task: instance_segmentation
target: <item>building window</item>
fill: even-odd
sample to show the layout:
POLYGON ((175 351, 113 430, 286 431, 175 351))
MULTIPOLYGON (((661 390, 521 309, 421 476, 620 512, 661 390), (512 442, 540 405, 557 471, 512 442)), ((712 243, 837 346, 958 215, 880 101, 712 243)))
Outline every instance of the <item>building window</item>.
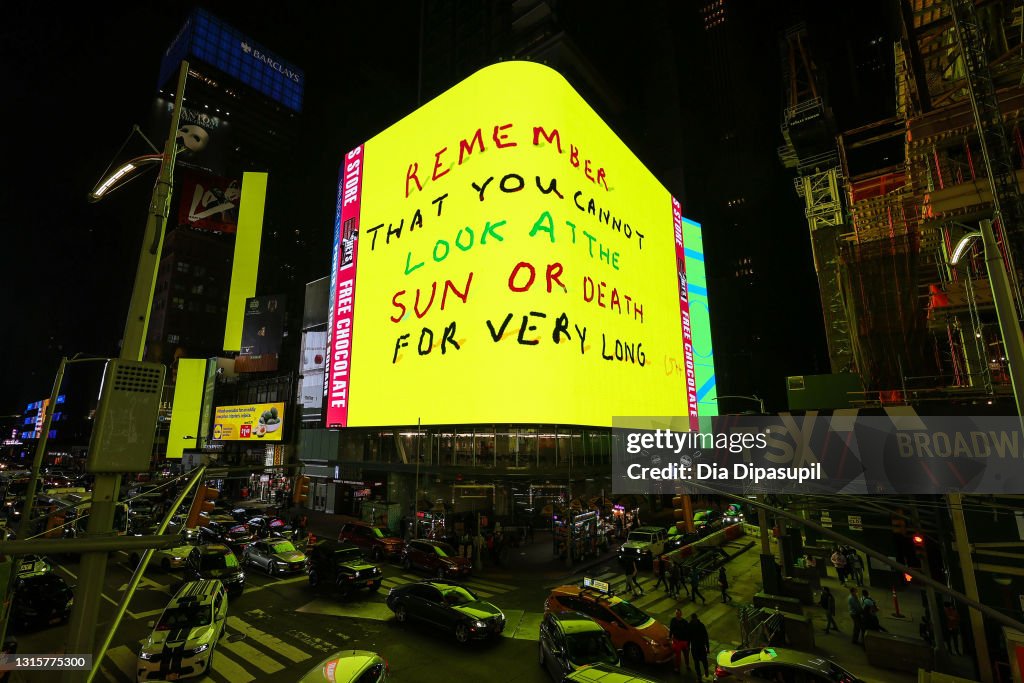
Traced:
POLYGON ((200 277, 206 274, 207 270, 204 266, 197 265, 193 269, 193 273, 196 277, 200 277))
POLYGON ((182 261, 177 262, 177 271, 184 273, 189 273, 190 269, 189 263, 182 261))
POLYGON ((196 294, 202 294, 203 292, 204 286, 201 284, 195 284, 197 285, 193 285, 191 289, 191 293, 196 294))
POLYGON ((184 298, 180 297, 172 297, 172 307, 181 310, 185 310, 185 302, 184 298))
POLYGON ((177 344, 180 340, 180 336, 176 334, 168 334, 167 337, 167 343, 177 344))

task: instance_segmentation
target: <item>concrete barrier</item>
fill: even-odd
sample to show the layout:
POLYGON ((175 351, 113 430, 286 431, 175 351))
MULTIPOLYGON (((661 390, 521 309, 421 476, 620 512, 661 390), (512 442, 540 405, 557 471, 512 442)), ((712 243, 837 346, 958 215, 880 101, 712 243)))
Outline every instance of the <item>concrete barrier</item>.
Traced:
POLYGON ((812 593, 819 593, 821 590, 821 577, 816 567, 807 566, 809 567, 795 567, 791 570, 794 577, 805 580, 809 583, 812 593))
POLYGON ((810 605, 814 604, 814 592, 808 580, 796 577, 783 577, 783 594, 788 597, 797 599, 803 605, 810 605))
POLYGON ((864 636, 865 649, 869 663, 880 668, 916 673, 920 669, 930 670, 933 666, 933 652, 931 647, 921 639, 910 638, 877 631, 868 631, 864 636))
POLYGON ((783 613, 784 623, 784 629, 787 645, 795 649, 803 651, 813 651, 815 647, 814 627, 812 618, 808 616, 787 613, 783 613))
POLYGON ((755 607, 767 607, 776 609, 793 614, 802 615, 803 610, 799 600, 795 598, 764 593, 756 593, 753 597, 753 603, 755 607))

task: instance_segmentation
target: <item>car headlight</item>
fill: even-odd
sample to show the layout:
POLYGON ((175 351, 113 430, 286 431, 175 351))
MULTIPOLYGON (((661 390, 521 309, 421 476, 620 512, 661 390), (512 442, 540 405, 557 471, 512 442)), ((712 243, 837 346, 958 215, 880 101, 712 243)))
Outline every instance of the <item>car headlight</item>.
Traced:
POLYGON ((485 622, 479 620, 474 622, 474 627, 480 629, 486 628, 486 626, 485 622))
POLYGON ((287 566, 288 564, 287 562, 278 560, 275 560, 274 563, 280 566, 287 566))
POLYGON ((154 659, 157 655, 157 653, 151 653, 144 651, 140 651, 139 658, 143 660, 150 660, 154 659))
POLYGON ((209 644, 202 644, 190 650, 185 651, 186 656, 190 656, 199 654, 205 651, 209 648, 209 644))

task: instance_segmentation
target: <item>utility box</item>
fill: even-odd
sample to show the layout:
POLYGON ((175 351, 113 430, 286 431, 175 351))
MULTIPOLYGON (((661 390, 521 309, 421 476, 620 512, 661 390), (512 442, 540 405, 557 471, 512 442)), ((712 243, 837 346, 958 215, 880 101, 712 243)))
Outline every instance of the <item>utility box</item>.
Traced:
POLYGON ((116 359, 107 361, 101 386, 99 400, 85 470, 92 473, 116 473, 149 471, 166 368, 163 364, 116 359))

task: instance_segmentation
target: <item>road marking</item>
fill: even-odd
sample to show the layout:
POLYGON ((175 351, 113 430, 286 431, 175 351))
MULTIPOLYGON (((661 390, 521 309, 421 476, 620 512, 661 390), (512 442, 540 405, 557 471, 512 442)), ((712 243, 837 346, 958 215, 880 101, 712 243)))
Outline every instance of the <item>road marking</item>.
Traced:
POLYGON ((248 586, 244 589, 244 593, 247 594, 283 584, 289 584, 309 580, 305 574, 264 584, 252 586, 253 585, 248 586))
MULTIPOLYGON (((166 594, 170 594, 169 587, 154 581, 144 576, 140 578, 139 588, 150 588, 162 592, 166 594)), ((117 590, 121 593, 124 593, 127 589, 129 584, 124 582, 117 590)))
POLYGON ((520 610, 505 610, 506 620, 506 627, 502 634, 503 637, 521 640, 537 641, 539 637, 539 627, 544 615, 542 612, 527 612, 520 610))
POLYGON ((339 616, 385 621, 393 618, 393 613, 384 603, 376 602, 341 602, 322 599, 315 599, 294 611, 301 613, 319 614, 333 616, 339 616))
POLYGON ((282 641, 278 638, 253 627, 246 622, 234 616, 228 616, 228 625, 260 644, 286 657, 296 663, 310 659, 310 655, 282 641))
POLYGON ((650 614, 655 615, 667 611, 673 610, 681 606, 681 604, 678 599, 669 596, 665 596, 660 600, 644 608, 650 614))
POLYGON ((730 605, 719 603, 711 607, 700 613, 701 615, 702 621, 709 625, 718 619, 733 611, 733 609, 730 605))
POLYGON ((158 608, 150 611, 139 613, 129 613, 132 618, 137 620, 156 616, 160 614, 164 611, 164 608, 158 608))
POLYGON ((219 651, 215 651, 214 656, 214 664, 213 669, 214 673, 224 677, 228 681, 232 683, 249 683, 255 680, 255 677, 248 673, 243 667, 228 656, 226 652, 219 651))
POLYGON ((284 666, 272 658, 243 641, 235 642, 231 642, 226 640, 217 647, 226 649, 239 656, 242 660, 253 664, 265 673, 272 674, 282 670, 284 666))
POLYGON ((136 653, 131 650, 126 646, 119 646, 108 650, 107 657, 116 667, 133 681, 137 679, 137 667, 138 658, 136 653))
POLYGON ((465 582, 471 586, 476 586, 478 585, 485 589, 489 589, 498 592, 506 592, 516 590, 519 586, 498 583, 478 578, 474 578, 465 582))

